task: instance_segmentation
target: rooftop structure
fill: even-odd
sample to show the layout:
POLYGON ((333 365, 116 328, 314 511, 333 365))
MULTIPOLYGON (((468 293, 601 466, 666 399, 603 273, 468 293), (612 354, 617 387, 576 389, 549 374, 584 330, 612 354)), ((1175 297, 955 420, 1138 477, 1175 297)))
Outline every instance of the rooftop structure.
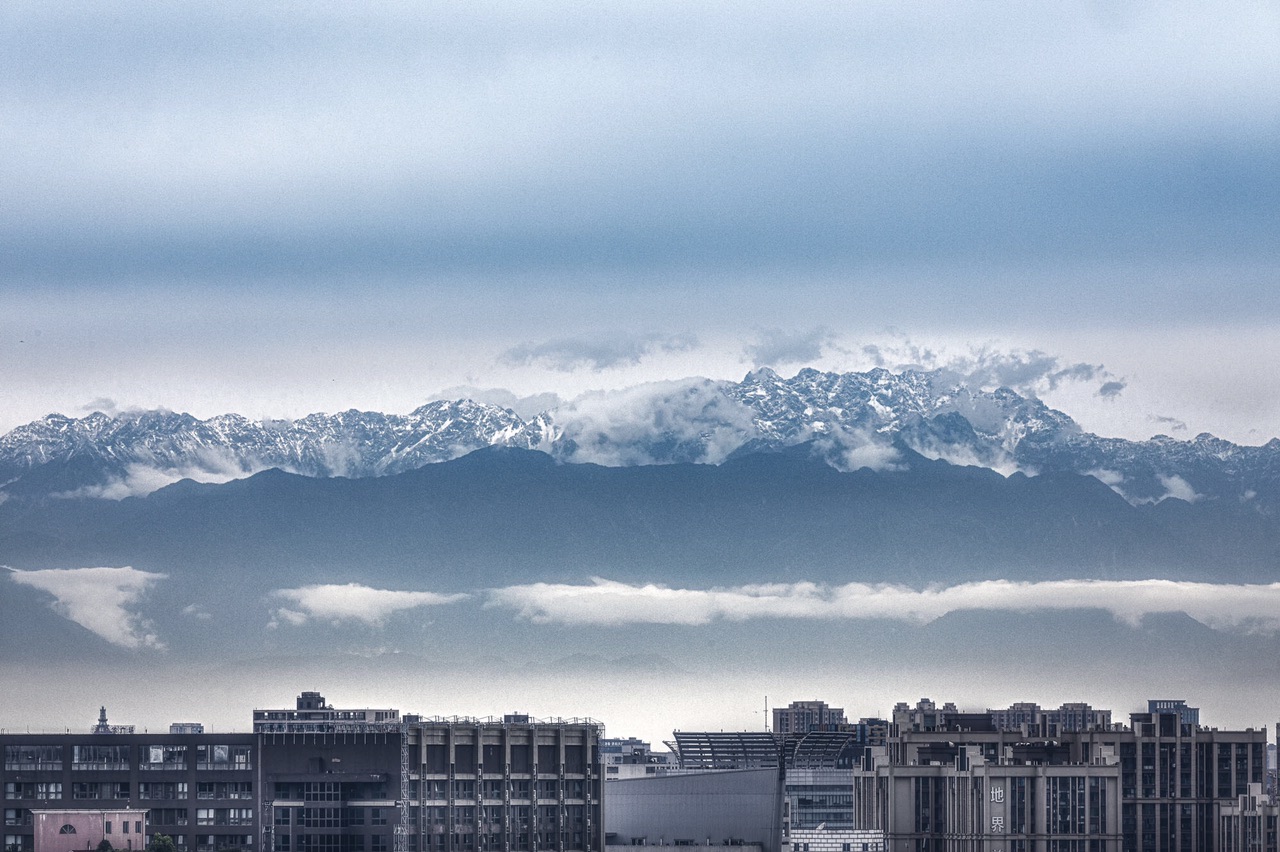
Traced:
POLYGON ((398 731, 401 724, 399 711, 395 709, 336 709, 326 703, 324 697, 318 692, 303 692, 297 697, 295 709, 255 709, 253 715, 253 733, 348 733, 372 731, 398 731))

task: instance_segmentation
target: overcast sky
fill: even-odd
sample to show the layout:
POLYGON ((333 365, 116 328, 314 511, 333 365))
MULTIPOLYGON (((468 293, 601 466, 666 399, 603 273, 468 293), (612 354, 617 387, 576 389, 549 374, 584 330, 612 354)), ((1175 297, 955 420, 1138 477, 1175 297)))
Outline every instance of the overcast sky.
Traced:
POLYGON ((1047 353, 1064 364, 1104 365, 1095 380, 1039 389, 1093 431, 1131 437, 1206 432, 1258 444, 1280 431, 1280 9, 1274 2, 717 3, 82 3, 11 0, 0 6, 0 372, 6 396, 0 431, 50 412, 140 406, 278 417, 353 407, 406 411, 442 390, 464 386, 571 394, 690 374, 735 379, 752 367, 853 369, 965 358, 977 349, 1047 353))

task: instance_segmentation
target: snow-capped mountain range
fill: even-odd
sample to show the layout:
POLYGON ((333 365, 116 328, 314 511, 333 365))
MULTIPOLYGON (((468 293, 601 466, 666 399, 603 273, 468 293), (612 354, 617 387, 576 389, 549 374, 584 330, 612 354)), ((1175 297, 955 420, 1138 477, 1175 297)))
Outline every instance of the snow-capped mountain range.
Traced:
POLYGON ((272 467, 316 477, 365 477, 399 473, 496 445, 543 450, 562 462, 591 462, 613 466, 683 462, 717 463, 744 453, 770 451, 808 443, 835 468, 893 470, 906 447, 929 458, 1009 472, 1069 472, 1094 475, 1135 504, 1175 497, 1193 502, 1208 499, 1253 505, 1263 512, 1280 505, 1280 439, 1259 447, 1240 446, 1205 434, 1187 442, 1161 436, 1140 443, 1085 433, 1068 415, 1007 388, 984 390, 948 383, 939 372, 887 371, 828 373, 806 368, 789 379, 763 368, 736 382, 690 379, 585 396, 526 420, 504 407, 467 400, 433 401, 405 415, 351 410, 284 421, 255 421, 233 413, 202 420, 188 414, 148 411, 74 418, 53 414, 0 436, 0 497, 122 497, 144 493, 181 478, 220 482, 272 467))

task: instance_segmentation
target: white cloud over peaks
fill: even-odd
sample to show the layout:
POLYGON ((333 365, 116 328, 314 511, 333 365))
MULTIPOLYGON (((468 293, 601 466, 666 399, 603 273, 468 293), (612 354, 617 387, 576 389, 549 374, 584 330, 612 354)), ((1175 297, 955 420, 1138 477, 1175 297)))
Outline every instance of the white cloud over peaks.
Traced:
POLYGON ((10 568, 12 581, 50 593, 55 599, 52 605, 54 611, 111 643, 126 648, 150 648, 163 649, 164 645, 154 633, 151 624, 133 609, 149 588, 168 575, 137 570, 131 567, 91 567, 72 569, 48 569, 27 571, 10 568))
POLYGON ((532 622, 608 626, 635 624, 703 625, 717 620, 736 621, 758 618, 851 619, 890 619, 925 624, 953 612, 979 610, 1019 611, 1101 609, 1135 627, 1146 614, 1183 612, 1211 628, 1269 632, 1280 632, 1280 583, 1265 585, 1219 584, 1162 580, 1117 581, 1103 580, 1069 580, 1034 582, 995 580, 916 589, 898 585, 853 583, 833 588, 813 583, 769 584, 700 590, 629 584, 598 578, 585 585, 537 583, 490 590, 486 607, 508 608, 532 622))
POLYGON ((427 606, 449 604, 468 598, 467 594, 443 594, 428 592, 378 589, 356 583, 316 585, 273 591, 272 596, 288 602, 288 606, 273 609, 270 627, 278 627, 283 624, 300 626, 312 620, 326 621, 336 623, 354 621, 379 627, 389 616, 402 611, 427 606))
POLYGON ((568 461, 620 466, 686 461, 718 463, 757 433, 751 410, 724 394, 721 383, 703 378, 641 384, 624 390, 587 393, 555 411, 556 425, 564 439, 572 440, 574 448, 568 455, 568 461))
POLYGON ((120 500, 130 497, 141 497, 184 479, 207 483, 223 483, 236 479, 244 478, 267 469, 268 465, 251 461, 242 462, 226 452, 208 450, 202 453, 194 464, 175 466, 137 462, 128 464, 122 476, 110 478, 105 484, 86 486, 52 495, 59 498, 83 498, 120 500))
POLYGON ((1202 500, 1204 495, 1198 493, 1188 481, 1177 475, 1166 476, 1161 475, 1157 477, 1167 492, 1155 502, 1160 502, 1166 499, 1173 498, 1192 503, 1202 500))
POLYGON ((894 370, 938 371, 941 388, 962 384, 977 390, 992 390, 999 387, 1008 387, 1024 395, 1040 396, 1068 384, 1097 384, 1097 394, 1110 398, 1118 396, 1127 385, 1126 381, 1110 373, 1103 365, 1080 362, 1065 362, 1058 356, 1036 349, 1003 348, 992 345, 971 346, 963 351, 947 351, 918 344, 905 337, 896 337, 886 342, 863 345, 861 351, 874 365, 894 370))

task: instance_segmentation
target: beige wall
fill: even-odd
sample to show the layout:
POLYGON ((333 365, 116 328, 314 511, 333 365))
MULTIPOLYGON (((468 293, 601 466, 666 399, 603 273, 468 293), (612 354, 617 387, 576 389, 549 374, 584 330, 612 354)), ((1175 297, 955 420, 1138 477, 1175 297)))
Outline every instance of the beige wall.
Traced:
POLYGON ((110 841, 114 848, 122 850, 143 850, 147 842, 146 810, 42 810, 33 810, 34 843, 33 852, 83 852, 95 849, 104 838, 110 841), (64 825, 74 829, 74 833, 63 833, 64 825))

